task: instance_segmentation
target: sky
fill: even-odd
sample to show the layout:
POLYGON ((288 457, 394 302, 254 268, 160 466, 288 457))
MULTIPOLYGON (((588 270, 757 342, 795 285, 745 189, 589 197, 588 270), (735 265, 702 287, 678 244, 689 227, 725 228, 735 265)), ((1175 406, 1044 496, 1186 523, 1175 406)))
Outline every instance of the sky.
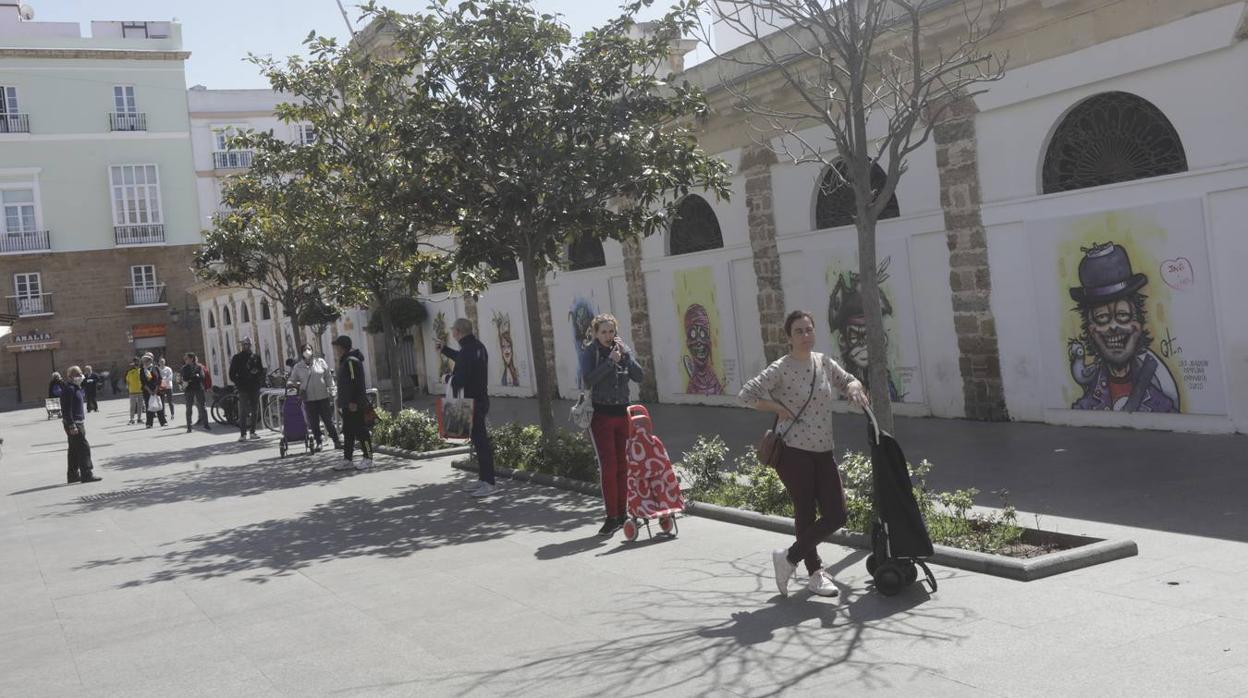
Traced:
MULTIPOLYGON (((244 61, 249 52, 282 57, 302 53, 301 43, 311 30, 343 40, 347 35, 347 26, 334 0, 25 0, 35 11, 35 21, 75 21, 81 24, 84 36, 89 34, 90 21, 112 20, 165 21, 176 19, 182 26, 184 48, 192 53, 186 65, 187 86, 201 84, 212 89, 268 88, 268 84, 259 74, 255 66, 244 61)), ((622 0, 536 0, 534 4, 541 11, 561 15, 575 34, 601 24, 617 14, 622 0)), ((420 11, 428 6, 428 0, 386 0, 380 4, 405 12, 420 11)), ((660 15, 667 4, 657 0, 655 5, 638 17, 644 20, 660 15)), ((342 0, 353 23, 360 15, 356 7, 360 0, 342 0)))

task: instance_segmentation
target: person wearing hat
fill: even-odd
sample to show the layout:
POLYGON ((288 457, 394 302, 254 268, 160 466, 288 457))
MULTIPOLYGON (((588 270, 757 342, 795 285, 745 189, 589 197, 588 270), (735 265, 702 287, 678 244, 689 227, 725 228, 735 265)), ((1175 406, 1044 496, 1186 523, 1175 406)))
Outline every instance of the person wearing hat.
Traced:
POLYGON ((255 429, 258 413, 260 391, 264 384, 266 374, 261 359, 252 349, 252 340, 248 337, 242 337, 239 342, 240 351, 232 357, 228 373, 230 381, 238 388, 238 414, 240 433, 239 441, 245 441, 249 434, 252 439, 259 439, 255 429))
POLYGON ((362 353, 353 347, 350 336, 342 335, 332 341, 333 350, 338 363, 338 370, 336 375, 337 403, 342 415, 343 461, 332 469, 340 471, 355 469, 366 470, 372 466, 371 426, 365 418, 369 408, 362 353), (357 440, 360 446, 362 458, 358 465, 353 463, 354 450, 357 440))
POLYGON ((1174 378, 1165 362, 1150 349, 1152 338, 1146 327, 1145 297, 1141 291, 1148 281, 1144 274, 1134 273, 1126 249, 1112 241, 1082 249, 1085 255, 1079 264, 1078 273, 1080 286, 1068 289, 1082 320, 1082 335, 1069 349, 1072 360, 1072 374, 1085 393, 1072 404, 1072 409, 1173 413, 1180 412, 1180 402, 1174 378), (1090 365, 1083 359, 1084 355, 1092 356, 1090 365))

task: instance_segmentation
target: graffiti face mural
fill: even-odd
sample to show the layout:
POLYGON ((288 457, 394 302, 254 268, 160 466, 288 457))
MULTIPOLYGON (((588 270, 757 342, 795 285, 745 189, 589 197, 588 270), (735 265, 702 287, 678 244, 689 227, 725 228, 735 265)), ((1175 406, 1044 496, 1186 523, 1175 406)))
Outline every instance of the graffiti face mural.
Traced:
POLYGON ((1134 412, 1180 412, 1180 400, 1176 383, 1166 362, 1151 350, 1152 336, 1148 330, 1143 287, 1149 282, 1146 275, 1134 272, 1126 248, 1111 242, 1084 248, 1078 271, 1080 286, 1069 289, 1070 296, 1077 304, 1074 310, 1081 318, 1082 336, 1067 342, 1072 378, 1083 388, 1083 395, 1071 405, 1074 409, 1134 412))
POLYGON ((498 334, 500 355, 502 367, 502 373, 500 380, 501 386, 514 387, 519 385, 518 372, 515 364, 514 343, 511 335, 509 314, 496 311, 493 316, 493 321, 498 334))
POLYGON ((685 368, 689 378, 687 391, 691 394, 718 395, 723 394, 723 388, 714 370, 712 353, 713 345, 710 317, 705 307, 696 303, 689 306, 685 313, 684 320, 685 341, 688 354, 685 358, 685 368))
POLYGON ((706 396, 723 395, 729 382, 731 362, 723 356, 721 340, 723 330, 720 307, 717 302, 715 275, 711 267, 698 267, 677 271, 674 276, 674 292, 676 329, 680 337, 680 366, 686 394, 706 396))
MULTIPOLYGON (((828 321, 831 331, 835 334, 843 367, 866 386, 869 382, 869 370, 870 356, 865 315, 858 274, 850 272, 839 274, 829 300, 828 321)), ((891 401, 901 401, 906 395, 899 393, 890 370, 888 376, 888 391, 891 401)), ((877 271, 877 276, 881 285, 889 278, 887 271, 891 263, 891 257, 884 257, 877 271)), ((886 294, 881 290, 882 311, 884 316, 891 316, 894 312, 886 294)), ((884 342, 887 347, 888 337, 886 333, 884 342)))
MULTIPOLYGON (((578 297, 573 300, 569 313, 573 344, 575 349, 574 356, 578 356, 587 339, 590 326, 593 318, 598 313, 595 307, 589 300, 582 297, 578 297)), ((578 389, 584 389, 584 383, 579 371, 577 371, 577 383, 578 389)))
MULTIPOLYGON (((446 317, 444 311, 440 311, 435 314, 433 325, 433 330, 435 338, 441 342, 445 347, 448 344, 449 334, 447 327, 446 317)), ((439 375, 442 376, 451 372, 453 367, 453 362, 443 355, 439 354, 439 375)))

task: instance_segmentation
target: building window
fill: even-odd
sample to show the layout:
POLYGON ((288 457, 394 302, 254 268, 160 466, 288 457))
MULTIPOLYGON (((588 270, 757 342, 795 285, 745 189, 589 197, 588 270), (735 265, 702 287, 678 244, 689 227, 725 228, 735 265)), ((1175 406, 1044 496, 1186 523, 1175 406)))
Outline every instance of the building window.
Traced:
POLYGON ((222 308, 223 324, 226 326, 230 326, 232 323, 232 319, 230 310, 229 306, 225 306, 222 308))
POLYGON ((35 232, 37 228, 35 200, 33 189, 8 189, 0 192, 0 200, 3 204, 3 220, 4 232, 10 236, 18 236, 35 232))
POLYGON ((50 308, 45 308, 45 297, 42 291, 40 272, 20 273, 14 275, 14 298, 10 308, 19 316, 37 315, 50 312, 50 308))
POLYGON ((250 167, 252 161, 253 151, 249 150, 241 150, 230 147, 229 143, 230 139, 237 135, 239 130, 235 127, 231 126, 214 129, 214 141, 215 149, 213 155, 215 169, 237 169, 250 167))
MULTIPOLYGON (((815 216, 815 229, 820 230, 854 224, 856 217, 856 196, 852 186, 848 185, 847 165, 842 161, 826 169, 820 181, 816 197, 815 216)), ((887 175, 878 164, 872 162, 871 175, 873 199, 886 183, 887 175)), ((899 208, 895 192, 879 216, 880 220, 899 217, 899 208)))
POLYGON ((271 320, 271 309, 269 303, 267 299, 262 299, 260 307, 261 309, 261 316, 262 320, 271 320))
POLYGON ((570 270, 578 270, 604 266, 606 262, 602 242, 591 235, 585 235, 569 245, 568 253, 570 270))
POLYGON ((296 142, 301 145, 309 145, 314 143, 316 139, 316 133, 315 126, 311 124, 301 124, 295 124, 296 142))
POLYGON ((114 104, 113 111, 109 116, 110 122, 111 131, 146 131, 146 115, 138 112, 134 86, 125 85, 116 85, 113 89, 114 104))
POLYGON ((1056 127, 1046 151, 1042 174, 1042 192, 1046 194, 1067 191, 1183 172, 1188 169, 1185 153, 1180 137, 1171 123, 1155 105, 1135 95, 1123 92, 1108 92, 1088 98, 1074 107, 1056 127))
POLYGON ((685 197, 678 206, 676 213, 671 225, 669 250, 671 255, 676 255, 719 248, 723 247, 722 232, 715 213, 707 201, 700 196, 691 194, 685 197))
POLYGON ((240 307, 240 323, 246 323, 250 322, 249 310, 246 301, 240 307))
POLYGON ((114 221, 116 226, 135 225, 153 225, 162 223, 159 179, 156 165, 116 165, 110 167, 114 221))
POLYGON ((114 110, 116 114, 123 115, 132 115, 138 113, 134 87, 118 85, 114 87, 114 110))
POLYGON ((216 323, 215 314, 210 310, 208 313, 208 327, 211 329, 216 328, 216 323))
POLYGON ((519 279, 518 265, 514 257, 507 257, 496 263, 491 265, 495 272, 494 282, 497 283, 515 281, 519 279))
POLYGON ((130 289, 130 296, 127 304, 132 306, 153 305, 165 302, 163 295, 163 286, 158 284, 154 265, 136 265, 130 267, 131 284, 130 289))
POLYGON ((29 126, 27 115, 19 113, 18 97, 16 87, 0 85, 0 133, 10 133, 29 132, 29 126))

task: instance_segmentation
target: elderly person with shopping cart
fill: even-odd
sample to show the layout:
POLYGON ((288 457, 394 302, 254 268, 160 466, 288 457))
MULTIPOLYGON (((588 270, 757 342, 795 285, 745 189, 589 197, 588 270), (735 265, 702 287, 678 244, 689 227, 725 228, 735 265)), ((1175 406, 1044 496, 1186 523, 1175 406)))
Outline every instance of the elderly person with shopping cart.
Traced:
POLYGON ((291 368, 287 386, 298 390, 304 405, 305 416, 313 433, 315 444, 314 451, 321 451, 323 442, 321 427, 322 421, 336 451, 341 450, 341 445, 337 431, 334 425, 334 404, 337 394, 335 378, 324 358, 316 357, 310 344, 306 344, 302 347, 301 358, 291 368))

